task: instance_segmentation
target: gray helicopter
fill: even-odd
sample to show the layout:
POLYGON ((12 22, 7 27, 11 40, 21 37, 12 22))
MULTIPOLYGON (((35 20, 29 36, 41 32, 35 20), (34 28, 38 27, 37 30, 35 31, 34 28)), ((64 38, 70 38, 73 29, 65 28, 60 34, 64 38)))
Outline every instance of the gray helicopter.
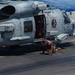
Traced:
POLYGON ((58 9, 56 9, 52 7, 46 3, 38 1, 2 1, 4 0, 0 1, 0 46, 4 46, 19 45, 30 43, 37 42, 43 39, 44 38, 51 38, 51 37, 58 41, 60 40, 61 41, 67 38, 68 35, 72 35, 73 34, 75 22, 69 18, 65 11, 58 9))

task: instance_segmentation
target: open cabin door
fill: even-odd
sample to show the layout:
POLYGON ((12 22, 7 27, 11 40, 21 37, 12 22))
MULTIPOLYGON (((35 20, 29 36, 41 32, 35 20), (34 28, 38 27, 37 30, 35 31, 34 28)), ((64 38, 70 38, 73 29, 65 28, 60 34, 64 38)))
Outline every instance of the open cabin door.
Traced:
POLYGON ((39 16, 34 16, 35 22, 35 26, 36 30, 35 35, 35 39, 42 38, 44 38, 46 34, 46 23, 45 16, 43 15, 37 15, 39 16))

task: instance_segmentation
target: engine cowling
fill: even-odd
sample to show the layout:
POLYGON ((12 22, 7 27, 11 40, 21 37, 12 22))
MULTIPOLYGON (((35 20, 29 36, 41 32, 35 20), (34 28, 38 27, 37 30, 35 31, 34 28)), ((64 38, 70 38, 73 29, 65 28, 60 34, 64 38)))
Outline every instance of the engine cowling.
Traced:
POLYGON ((18 4, 20 4, 12 5, 12 4, 8 5, 2 8, 1 11, 4 14, 10 16, 10 15, 23 15, 23 14, 33 14, 33 13, 37 13, 38 11, 45 10, 47 8, 47 4, 45 4, 44 2, 38 2, 38 1, 23 2, 18 4), (37 11, 37 10, 39 10, 37 11))

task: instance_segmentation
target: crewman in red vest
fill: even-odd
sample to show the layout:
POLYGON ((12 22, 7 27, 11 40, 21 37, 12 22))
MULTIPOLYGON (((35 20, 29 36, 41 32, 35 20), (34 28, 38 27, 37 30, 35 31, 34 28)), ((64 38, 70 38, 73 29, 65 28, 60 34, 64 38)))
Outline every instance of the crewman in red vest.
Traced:
POLYGON ((60 50, 61 48, 60 47, 56 47, 56 44, 53 42, 49 40, 45 39, 42 41, 43 47, 44 45, 43 54, 45 54, 45 51, 51 54, 55 52, 60 50))
POLYGON ((45 39, 42 41, 42 42, 45 48, 43 51, 44 54, 45 52, 45 51, 52 54, 53 50, 54 52, 55 46, 53 46, 53 42, 49 40, 45 39))

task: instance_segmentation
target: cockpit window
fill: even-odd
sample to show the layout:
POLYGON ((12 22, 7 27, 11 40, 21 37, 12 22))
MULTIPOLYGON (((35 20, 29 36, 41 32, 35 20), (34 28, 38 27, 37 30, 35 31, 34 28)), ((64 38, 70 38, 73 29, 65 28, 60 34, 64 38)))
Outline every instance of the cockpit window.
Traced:
POLYGON ((70 18, 68 16, 65 12, 63 12, 64 22, 66 24, 71 22, 70 18))

